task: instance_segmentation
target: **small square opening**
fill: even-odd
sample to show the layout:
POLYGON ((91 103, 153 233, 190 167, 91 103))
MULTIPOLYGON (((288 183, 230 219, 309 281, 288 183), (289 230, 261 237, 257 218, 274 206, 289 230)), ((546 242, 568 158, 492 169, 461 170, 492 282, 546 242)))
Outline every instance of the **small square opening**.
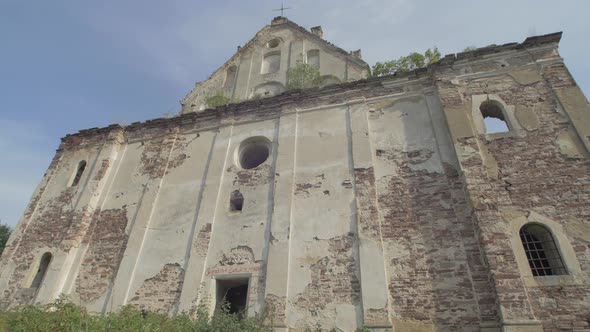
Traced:
POLYGON ((244 199, 242 194, 237 190, 236 190, 231 193, 230 202, 230 211, 233 212, 240 212, 242 211, 243 203, 244 199))
POLYGON ((241 277, 239 278, 217 279, 216 282, 216 311, 222 310, 222 308, 226 308, 229 314, 236 314, 243 318, 247 309, 249 278, 247 277, 241 277))

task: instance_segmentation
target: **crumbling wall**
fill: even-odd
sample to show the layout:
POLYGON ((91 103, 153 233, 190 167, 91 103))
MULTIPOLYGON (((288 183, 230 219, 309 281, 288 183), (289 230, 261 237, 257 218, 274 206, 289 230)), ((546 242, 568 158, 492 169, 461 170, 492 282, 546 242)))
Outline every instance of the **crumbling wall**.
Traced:
POLYGON ((8 287, 3 291, 4 307, 24 304, 28 304, 33 299, 34 293, 13 299, 18 290, 28 287, 26 283, 34 268, 33 264, 39 253, 39 249, 42 248, 46 251, 51 252, 54 256, 56 251, 66 250, 69 248, 61 246, 64 240, 69 239, 70 229, 75 218, 81 216, 72 209, 72 199, 76 192, 75 188, 67 188, 58 196, 39 203, 37 218, 35 218, 26 224, 22 223, 19 225, 22 229, 17 230, 21 235, 14 249, 12 247, 13 252, 10 258, 11 264, 14 264, 15 268, 8 282, 8 287))
MULTIPOLYGON (((563 329, 589 328, 589 312, 586 304, 590 298, 588 271, 588 235, 567 233, 567 240, 575 248, 576 258, 584 271, 580 281, 573 284, 534 286, 524 284, 510 239, 510 219, 503 216, 502 211, 519 211, 523 216, 533 211, 557 222, 566 228, 574 222, 584 229, 589 227, 588 188, 590 169, 588 154, 581 137, 572 128, 576 123, 563 107, 563 101, 559 100, 560 90, 575 87, 575 83, 562 63, 534 66, 520 71, 518 66, 537 59, 549 59, 559 56, 554 50, 545 50, 508 60, 509 65, 516 67, 504 74, 453 81, 440 81, 437 86, 448 120, 461 117, 469 123, 468 111, 472 109, 472 95, 497 95, 509 107, 515 109, 518 121, 510 132, 503 134, 487 135, 457 127, 459 122, 448 122, 455 143, 471 204, 474 210, 473 218, 491 274, 504 321, 516 320, 533 322, 540 321, 545 332, 563 329)), ((500 61, 489 69, 496 70, 500 68, 500 61)), ((552 277, 538 277, 545 280, 552 277)))
POLYGON ((588 104, 551 46, 534 51, 511 45, 465 56, 449 67, 449 57, 430 69, 310 91, 289 92, 280 96, 171 118, 91 130, 67 136, 51 167, 2 258, 0 281, 5 305, 29 302, 36 293, 22 288, 38 255, 49 250, 57 262, 49 273, 47 300, 60 291, 70 292, 92 311, 107 311, 128 303, 150 310, 172 314, 216 301, 216 279, 249 278, 248 315, 272 311, 280 328, 321 328, 351 331, 365 325, 403 331, 518 330, 588 329, 590 250, 588 132, 586 112, 588 104), (510 227, 515 219, 533 215, 548 218, 561 226, 582 273, 547 284, 525 276, 514 250, 510 227), (479 134, 473 118, 474 101, 487 97, 500 98, 511 110, 514 131, 503 134, 479 134), (254 136, 265 136, 271 143, 269 158, 256 168, 242 169, 237 160, 239 143, 254 136), (74 167, 81 158, 89 161, 87 171, 77 188, 66 187, 74 167), (125 131, 120 151, 110 154, 103 142, 115 131, 125 131), (238 190, 244 199, 241 211, 230 209, 231 194, 238 190))
POLYGON ((145 280, 138 290, 136 290, 134 294, 130 299, 129 304, 136 306, 143 310, 165 314, 171 313, 171 311, 178 301, 181 293, 184 275, 184 271, 178 262, 174 264, 165 264, 161 271, 153 277, 145 280))
POLYGON ((375 187, 381 224, 380 230, 384 247, 390 305, 389 315, 394 328, 412 331, 434 330, 451 331, 462 329, 478 329, 482 320, 497 318, 494 309, 486 309, 486 302, 494 301, 490 287, 486 282, 482 259, 477 255, 478 249, 471 223, 466 210, 464 193, 458 180, 458 174, 453 166, 443 161, 454 157, 440 155, 441 147, 447 144, 443 138, 437 136, 431 120, 431 113, 441 112, 437 108, 429 110, 425 97, 414 97, 387 100, 372 104, 369 114, 370 136, 373 142, 375 187))
POLYGON ((81 244, 89 246, 81 264, 76 282, 76 291, 79 295, 80 301, 85 304, 91 303, 104 296, 109 286, 111 286, 120 263, 127 244, 128 237, 125 231, 128 223, 126 205, 120 209, 96 210, 94 216, 89 234, 81 244))

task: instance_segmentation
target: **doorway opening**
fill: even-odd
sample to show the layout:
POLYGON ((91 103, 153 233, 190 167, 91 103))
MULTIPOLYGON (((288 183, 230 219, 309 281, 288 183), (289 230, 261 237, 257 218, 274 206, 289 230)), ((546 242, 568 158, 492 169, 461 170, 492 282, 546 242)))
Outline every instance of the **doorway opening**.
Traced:
POLYGON ((244 317, 247 309, 249 278, 247 277, 239 277, 241 278, 221 279, 216 279, 216 298, 217 302, 216 310, 225 310, 230 314, 237 314, 240 318, 244 317))

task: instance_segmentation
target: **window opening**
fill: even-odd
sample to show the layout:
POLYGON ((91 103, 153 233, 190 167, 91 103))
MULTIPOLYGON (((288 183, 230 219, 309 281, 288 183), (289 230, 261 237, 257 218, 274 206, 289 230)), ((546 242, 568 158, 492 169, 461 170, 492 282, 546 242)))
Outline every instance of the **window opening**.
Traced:
POLYGON ((277 38, 271 40, 267 43, 267 47, 270 48, 274 48, 280 45, 281 40, 277 38))
POLYGON ((320 65, 319 50, 311 50, 307 52, 307 64, 315 68, 319 69, 320 65))
POLYGON ((40 261, 38 269, 36 274, 30 286, 30 288, 39 288, 41 285, 46 273, 52 257, 51 253, 44 253, 40 261))
POLYGON ((264 56, 262 64, 262 74, 268 74, 278 72, 280 67, 280 53, 269 53, 264 56))
POLYGON ((237 314, 242 319, 247 308, 249 278, 238 278, 236 279, 217 279, 216 292, 217 306, 216 310, 227 310, 228 313, 233 314, 237 314))
POLYGON ((526 224, 520 230, 520 236, 533 276, 563 275, 567 273, 566 269, 558 249, 550 232, 546 227, 535 224, 526 224))
POLYGON ((230 202, 230 211, 235 212, 240 212, 242 211, 243 203, 244 199, 242 194, 238 191, 240 190, 236 190, 231 193, 230 202))
POLYGON ((240 145, 238 152, 238 161, 240 166, 245 169, 251 169, 256 167, 260 165, 265 162, 268 158, 270 154, 270 142, 267 138, 263 137, 253 137, 243 141, 240 145))
POLYGON ((85 160, 83 160, 79 162, 77 170, 74 178, 72 182, 71 186, 77 186, 82 176, 85 169, 86 165, 87 164, 85 160))
POLYGON ((507 123, 503 112, 500 106, 495 102, 489 100, 484 102, 480 106, 480 110, 482 115, 484 119, 485 132, 489 134, 494 133, 504 132, 508 132, 509 128, 507 123))

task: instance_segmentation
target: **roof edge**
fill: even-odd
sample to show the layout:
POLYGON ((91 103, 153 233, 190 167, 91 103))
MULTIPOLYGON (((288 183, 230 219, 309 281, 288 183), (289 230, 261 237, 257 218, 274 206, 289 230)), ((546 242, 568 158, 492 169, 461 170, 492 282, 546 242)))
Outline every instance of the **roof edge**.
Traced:
POLYGON ((138 130, 143 127, 148 127, 168 123, 182 123, 184 119, 191 119, 211 117, 218 117, 221 113, 234 111, 239 107, 253 108, 262 106, 266 107, 279 105, 290 102, 290 98, 295 96, 302 97, 316 97, 331 93, 336 90, 361 88, 374 85, 379 85, 386 80, 406 78, 414 79, 427 76, 438 67, 453 65, 457 61, 465 59, 475 59, 485 55, 526 48, 537 47, 560 42, 563 32, 557 32, 544 35, 529 37, 521 43, 509 43, 498 46, 494 45, 480 48, 470 51, 447 55, 439 61, 428 66, 415 69, 411 71, 353 81, 330 86, 322 89, 314 88, 303 90, 291 90, 273 97, 257 100, 248 100, 223 106, 213 109, 207 109, 201 112, 190 112, 169 118, 157 118, 125 125, 113 124, 106 127, 84 129, 72 134, 68 134, 61 139, 64 142, 76 136, 86 137, 109 132, 113 130, 138 130))

